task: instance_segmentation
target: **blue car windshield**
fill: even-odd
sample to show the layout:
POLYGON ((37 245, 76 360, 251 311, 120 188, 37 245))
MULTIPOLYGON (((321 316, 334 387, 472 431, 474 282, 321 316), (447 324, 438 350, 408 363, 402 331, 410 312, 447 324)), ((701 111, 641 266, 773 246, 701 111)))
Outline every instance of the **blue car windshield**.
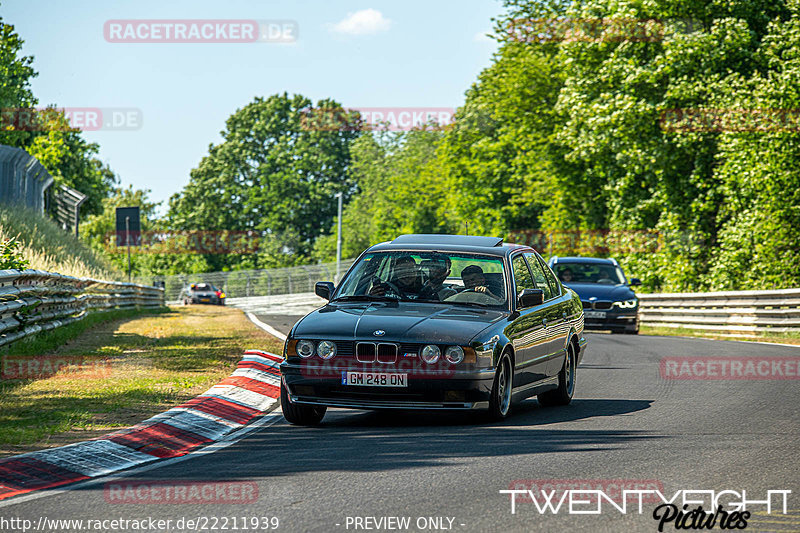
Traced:
POLYGON ((368 300, 372 299, 445 303, 505 308, 507 304, 506 286, 503 260, 499 257, 455 252, 403 251, 366 253, 349 273, 335 294, 334 300, 368 300))
POLYGON ((591 263, 572 263, 559 261, 555 264, 553 269, 560 280, 565 284, 574 283, 588 283, 614 285, 624 284, 626 281, 621 269, 613 264, 591 263))

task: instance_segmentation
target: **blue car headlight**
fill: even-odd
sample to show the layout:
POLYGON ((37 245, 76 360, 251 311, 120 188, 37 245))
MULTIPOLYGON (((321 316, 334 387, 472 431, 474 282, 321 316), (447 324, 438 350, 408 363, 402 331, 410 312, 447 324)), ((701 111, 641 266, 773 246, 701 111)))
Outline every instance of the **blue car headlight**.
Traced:
POLYGON ((630 300, 620 301, 615 301, 613 304, 614 307, 618 307, 622 309, 631 309, 636 307, 639 301, 635 298, 630 300))

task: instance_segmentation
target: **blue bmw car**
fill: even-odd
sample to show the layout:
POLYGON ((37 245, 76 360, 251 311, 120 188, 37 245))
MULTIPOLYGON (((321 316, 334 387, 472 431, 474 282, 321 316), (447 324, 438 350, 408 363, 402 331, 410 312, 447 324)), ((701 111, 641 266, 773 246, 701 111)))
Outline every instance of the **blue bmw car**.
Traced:
POLYGON ((586 329, 608 330, 630 334, 637 334, 639 330, 639 322, 638 317, 639 301, 631 287, 642 285, 638 278, 627 279, 617 261, 613 259, 608 259, 581 257, 552 257, 548 264, 564 285, 569 287, 579 295, 584 309, 586 329))

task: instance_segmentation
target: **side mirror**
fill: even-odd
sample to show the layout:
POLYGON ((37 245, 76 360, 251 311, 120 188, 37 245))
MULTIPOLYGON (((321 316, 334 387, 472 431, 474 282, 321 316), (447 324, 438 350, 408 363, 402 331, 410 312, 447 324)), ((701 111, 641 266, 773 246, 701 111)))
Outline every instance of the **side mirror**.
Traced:
POLYGON ((641 286, 642 284, 641 280, 638 278, 631 278, 629 282, 629 285, 632 286, 641 286))
POLYGON ((524 289, 518 299, 518 307, 525 308, 536 306, 542 304, 544 301, 544 292, 540 289, 524 289))
POLYGON ((317 282, 315 285, 315 294, 323 299, 330 300, 330 299, 335 289, 334 283, 330 282, 317 282))

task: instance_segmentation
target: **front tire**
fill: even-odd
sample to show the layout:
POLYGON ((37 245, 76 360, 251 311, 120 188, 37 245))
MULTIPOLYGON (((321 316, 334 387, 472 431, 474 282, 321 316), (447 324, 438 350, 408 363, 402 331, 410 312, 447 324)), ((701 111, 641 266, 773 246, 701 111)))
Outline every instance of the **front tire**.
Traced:
POLYGON ((507 417, 511 409, 511 402, 513 382, 513 367, 508 356, 504 355, 501 359, 496 371, 489 403, 489 418, 494 421, 504 420, 507 417))
POLYGON ((325 415, 327 407, 300 405, 291 403, 285 386, 281 382, 281 406, 284 417, 290 424, 305 426, 315 426, 319 424, 325 415))
POLYGON ((537 399, 542 406, 560 406, 570 404, 574 393, 576 368, 576 357, 574 345, 570 342, 566 352, 567 355, 563 366, 558 375, 558 388, 538 395, 537 399))

